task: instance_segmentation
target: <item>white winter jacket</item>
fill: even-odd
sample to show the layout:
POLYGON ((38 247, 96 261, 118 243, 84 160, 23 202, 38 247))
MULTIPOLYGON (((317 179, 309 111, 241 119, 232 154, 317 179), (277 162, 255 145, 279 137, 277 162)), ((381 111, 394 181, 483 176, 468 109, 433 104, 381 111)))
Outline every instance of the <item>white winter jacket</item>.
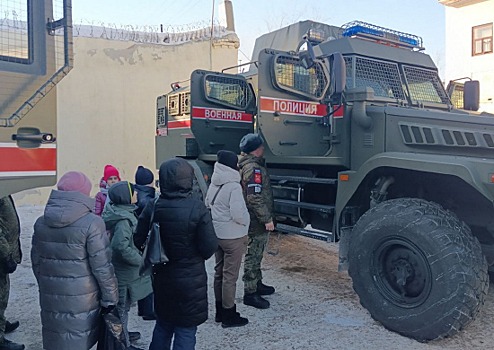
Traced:
POLYGON ((216 234, 219 239, 233 239, 240 238, 247 235, 250 221, 250 217, 245 202, 240 182, 240 176, 239 172, 223 164, 216 162, 214 166, 214 171, 211 179, 211 183, 206 196, 206 206, 211 209, 211 213, 216 234), (219 190, 213 205, 211 203, 218 190, 219 190))

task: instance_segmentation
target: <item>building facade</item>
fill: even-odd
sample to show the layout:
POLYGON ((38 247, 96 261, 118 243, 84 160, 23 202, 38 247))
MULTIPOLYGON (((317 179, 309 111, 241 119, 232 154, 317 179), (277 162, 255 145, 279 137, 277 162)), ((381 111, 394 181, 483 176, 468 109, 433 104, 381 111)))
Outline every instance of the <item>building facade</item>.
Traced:
MULTIPOLYGON (((220 70, 237 64, 239 41, 236 34, 223 28, 217 28, 212 40, 210 36, 211 28, 191 32, 168 35, 158 32, 159 40, 147 33, 112 32, 111 28, 74 28, 74 68, 56 87, 58 123, 57 128, 57 171, 59 177, 69 170, 77 170, 86 173, 93 183, 92 196, 97 193, 105 164, 111 164, 119 169, 122 180, 134 181, 134 175, 138 164, 155 170, 156 98, 171 90, 170 83, 186 80, 182 84, 186 85, 193 69, 220 70)), ((45 204, 51 189, 45 187, 20 192, 15 195, 16 204, 45 204)))
POLYGON ((458 79, 469 78, 480 82, 480 111, 494 113, 494 62, 493 39, 494 7, 494 0, 438 0, 445 6, 446 26, 446 34, 445 55, 446 59, 445 74, 446 82, 458 79))

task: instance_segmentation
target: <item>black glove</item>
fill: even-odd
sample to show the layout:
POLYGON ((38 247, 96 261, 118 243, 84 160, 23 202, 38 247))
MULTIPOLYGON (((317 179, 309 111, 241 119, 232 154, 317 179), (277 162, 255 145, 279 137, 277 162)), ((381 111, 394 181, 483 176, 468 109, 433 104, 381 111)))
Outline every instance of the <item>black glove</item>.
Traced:
POLYGON ((109 313, 112 312, 115 307, 115 305, 109 305, 106 307, 101 307, 101 314, 104 315, 109 313))
POLYGON ((9 257, 7 260, 6 264, 5 269, 8 274, 14 273, 17 267, 17 263, 11 258, 13 257, 9 257))

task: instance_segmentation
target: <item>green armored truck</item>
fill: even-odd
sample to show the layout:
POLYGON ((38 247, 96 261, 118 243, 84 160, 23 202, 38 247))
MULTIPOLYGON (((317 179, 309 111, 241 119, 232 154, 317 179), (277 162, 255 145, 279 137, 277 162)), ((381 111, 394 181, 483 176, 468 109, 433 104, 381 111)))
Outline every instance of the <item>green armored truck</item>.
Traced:
POLYGON ((57 151, 56 142, 57 111, 56 84, 72 69, 72 9, 71 0, 48 0, 36 1, 14 0, 2 0, 2 7, 5 11, 6 17, 0 24, 0 198, 4 197, 23 190, 56 184, 57 151))
POLYGON ((478 108, 479 85, 474 81, 467 81, 462 88, 462 106, 453 105, 430 57, 424 53, 420 37, 360 22, 353 22, 339 28, 309 21, 304 21, 259 38, 254 49, 255 61, 250 62, 246 72, 235 73, 243 67, 230 67, 221 72, 197 70, 192 73, 188 87, 173 86, 172 91, 157 98, 156 150, 157 164, 173 156, 188 158, 196 171, 197 183, 202 192, 206 191, 217 151, 226 149, 239 153, 239 142, 243 135, 252 132, 260 133, 265 142, 265 155, 273 187, 277 217, 277 230, 339 243, 339 270, 348 270, 362 305, 387 328, 420 341, 434 340, 453 335, 472 321, 481 310, 489 285, 488 266, 494 264, 494 116, 475 112, 478 108))
POLYGON ((5 16, 0 24, 0 230, 10 228, 19 229, 16 209, 8 196, 23 190, 52 185, 56 183, 57 159, 56 129, 57 125, 57 99, 55 86, 72 68, 72 31, 71 0, 41 0, 37 1, 15 0, 2 0, 0 8, 4 11, 5 16))

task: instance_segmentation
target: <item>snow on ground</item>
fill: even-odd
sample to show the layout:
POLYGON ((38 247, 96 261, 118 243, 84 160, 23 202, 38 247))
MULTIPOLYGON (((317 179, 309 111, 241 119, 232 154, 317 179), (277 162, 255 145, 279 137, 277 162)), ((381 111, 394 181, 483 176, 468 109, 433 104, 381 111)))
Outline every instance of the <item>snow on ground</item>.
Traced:
MULTIPOLYGON (((443 349, 491 349, 494 338, 492 327, 494 319, 494 290, 491 288, 481 315, 465 330, 452 338, 424 344, 389 331, 373 320, 365 309, 360 306, 358 299, 351 286, 351 281, 347 274, 337 272, 338 252, 337 245, 312 240, 307 238, 283 234, 279 240, 273 239, 268 250, 273 252, 280 251, 277 255, 266 254, 263 264, 264 282, 275 286, 278 292, 266 298, 271 302, 271 309, 261 310, 243 305, 241 301, 243 284, 239 280, 237 294, 237 310, 250 321, 246 327, 224 329, 214 321, 214 301, 212 285, 213 271, 213 258, 207 262, 209 278, 210 319, 198 329, 196 350, 237 349, 255 350, 308 349, 398 349, 402 350, 443 349)), ((8 320, 18 320, 22 323, 18 330, 8 336, 11 340, 25 344, 27 350, 42 350, 37 284, 31 269, 30 250, 33 222, 42 214, 43 206, 24 205, 18 208, 22 226, 21 240, 24 255, 22 263, 11 277, 11 295, 7 312, 8 320)), ((154 321, 142 321, 138 316, 135 306, 130 313, 130 330, 142 332, 142 338, 134 345, 147 349, 150 343, 154 321)))

